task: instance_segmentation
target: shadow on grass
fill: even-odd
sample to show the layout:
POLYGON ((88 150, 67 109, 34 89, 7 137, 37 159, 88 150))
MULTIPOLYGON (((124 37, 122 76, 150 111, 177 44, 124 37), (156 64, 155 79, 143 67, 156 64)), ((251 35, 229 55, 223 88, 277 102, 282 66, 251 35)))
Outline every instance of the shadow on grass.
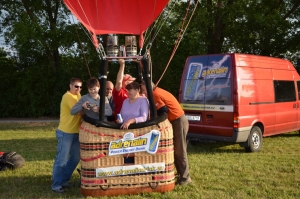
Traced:
POLYGON ((190 143, 189 141, 187 151, 188 149, 188 153, 193 154, 203 153, 207 154, 220 153, 245 153, 245 149, 237 144, 228 143, 218 142, 196 142, 190 143), (232 146, 235 145, 237 145, 233 147, 229 147, 227 146, 232 146))
POLYGON ((56 129, 58 126, 58 122, 27 122, 23 123, 17 122, 9 122, 5 123, 0 123, 0 130, 6 131, 13 130, 17 131, 22 130, 26 131, 27 130, 31 130, 31 132, 34 128, 34 131, 45 131, 45 127, 47 129, 52 129, 52 128, 56 129))
POLYGON ((17 170, 13 171, 8 170, 1 172, 1 177, 0 190, 2 199, 7 198, 47 198, 85 198, 80 191, 80 187, 78 186, 80 181, 78 176, 72 177, 71 182, 77 185, 70 188, 63 194, 59 194, 52 191, 51 186, 51 176, 46 175, 34 176, 19 176, 17 170))
POLYGON ((9 151, 14 151, 20 154, 27 161, 35 160, 43 161, 52 160, 55 158, 57 142, 57 139, 53 137, 54 138, 40 138, 16 139, 4 140, 0 140, 0 144, 1 148, 0 151, 8 152, 9 151))
POLYGON ((266 137, 265 136, 265 140, 266 138, 270 139, 274 138, 272 139, 279 138, 287 138, 294 137, 292 138, 296 137, 300 137, 300 134, 297 132, 290 132, 292 133, 287 133, 275 135, 266 137))
MULTIPOLYGON (((189 141, 188 146, 188 153, 192 154, 203 153, 207 154, 218 153, 246 153, 245 148, 240 146, 238 145, 240 144, 232 143, 221 142, 207 141, 189 141)), ((299 138, 300 140, 300 136, 298 132, 290 132, 288 133, 281 134, 265 137, 264 136, 263 140, 271 140, 281 138, 285 139, 295 138, 299 138)))

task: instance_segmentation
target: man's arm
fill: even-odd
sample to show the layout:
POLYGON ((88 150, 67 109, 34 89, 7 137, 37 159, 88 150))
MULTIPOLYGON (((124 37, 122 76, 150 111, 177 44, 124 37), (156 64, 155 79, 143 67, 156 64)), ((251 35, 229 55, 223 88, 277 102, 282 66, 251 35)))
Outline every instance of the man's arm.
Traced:
POLYGON ((125 63, 124 59, 119 59, 118 61, 120 65, 119 68, 119 70, 117 76, 115 87, 117 91, 120 91, 121 87, 122 89, 122 84, 124 73, 125 63))

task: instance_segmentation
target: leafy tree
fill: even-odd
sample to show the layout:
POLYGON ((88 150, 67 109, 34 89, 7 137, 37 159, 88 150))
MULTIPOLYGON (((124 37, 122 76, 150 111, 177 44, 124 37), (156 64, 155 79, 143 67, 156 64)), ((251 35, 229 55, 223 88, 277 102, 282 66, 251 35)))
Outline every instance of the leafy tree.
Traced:
POLYGON ((0 109, 2 118, 3 117, 9 117, 11 113, 12 112, 16 111, 15 109, 16 97, 18 96, 18 92, 15 88, 18 83, 20 76, 17 69, 15 67, 15 62, 17 61, 11 58, 7 57, 8 53, 2 48, 0 48, 0 70, 2 71, 0 74, 0 80, 1 78, 0 85, 0 89, 2 90, 1 97, 0 109), (13 98, 13 100, 7 100, 5 99, 10 99, 8 98, 13 98))
MULTIPOLYGON (((16 51, 18 56, 16 59, 6 56, 6 52, 0 50, 1 77, 6 83, 0 83, 0 88, 8 91, 0 97, 5 99, 5 104, 0 105, 1 116, 35 117, 40 116, 59 116, 59 104, 63 93, 68 89, 69 79, 74 76, 86 80, 92 76, 98 76, 100 61, 93 45, 81 27, 73 25, 72 16, 60 0, 44 0, 40 1, 34 0, 0 0, 0 32, 16 51)), ((191 1, 173 0, 168 4, 173 7, 171 15, 167 18, 152 45, 151 52, 154 82, 158 81, 165 70, 173 51, 183 22, 190 23, 176 52, 160 82, 159 86, 171 91, 177 97, 183 68, 186 58, 191 55, 236 52, 287 58, 300 68, 299 47, 300 36, 299 32, 300 0, 217 0, 191 1), (187 20, 196 6, 196 10, 191 21, 187 20)), ((114 81, 118 68, 118 64, 109 63, 109 72, 108 79, 114 81)), ((125 70, 135 76, 135 67, 132 63, 125 70)))
MULTIPOLYGON (((79 26, 76 30, 70 19, 70 14, 60 0, 45 0, 41 1, 21 0, 8 1, 0 0, 1 20, 0 27, 4 32, 4 36, 7 42, 9 41, 12 46, 18 53, 18 58, 12 66, 2 65, 4 73, 12 76, 11 78, 13 83, 10 87, 14 95, 4 95, 5 101, 9 104, 14 104, 12 109, 5 110, 10 116, 19 117, 58 116, 61 97, 68 88, 70 78, 75 76, 84 80, 89 78, 87 71, 87 67, 82 55, 84 47, 86 52, 90 47, 88 39, 79 26), (77 47, 80 46, 77 35, 81 35, 82 49, 77 47)), ((94 60, 94 58, 87 57, 87 59, 94 60)), ((4 117, 6 115, 0 114, 4 117)))
MULTIPOLYGON (((299 41, 300 37, 299 30, 299 21, 300 11, 299 7, 300 1, 298 0, 285 1, 271 0, 254 1, 242 0, 208 0, 204 1, 199 1, 195 13, 170 65, 159 86, 164 86, 177 95, 181 77, 181 73, 186 59, 188 56, 200 54, 213 54, 233 52, 279 57, 290 59, 297 67, 299 63, 297 53, 299 50, 299 41)), ((188 3, 180 2, 176 8, 172 17, 168 20, 168 24, 164 26, 157 37, 156 44, 152 49, 153 60, 156 71, 154 75, 154 79, 158 79, 164 68, 173 48, 174 42, 182 21, 183 21, 188 3)), ((196 4, 196 0, 190 7, 191 11, 196 4)))

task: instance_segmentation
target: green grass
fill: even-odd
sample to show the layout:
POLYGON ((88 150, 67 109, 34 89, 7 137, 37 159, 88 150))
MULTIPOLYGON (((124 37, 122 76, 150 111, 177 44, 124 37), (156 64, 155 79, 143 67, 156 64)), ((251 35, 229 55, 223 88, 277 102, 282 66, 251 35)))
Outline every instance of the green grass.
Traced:
MULTIPOLYGON (((185 186, 176 186, 175 189, 167 193, 153 193, 130 196, 120 196, 111 198, 130 199, 153 198, 184 199, 205 198, 209 199, 214 198, 218 199, 241 198, 257 198, 261 199, 266 198, 300 198, 300 138, 299 134, 295 132, 264 138, 263 146, 261 151, 257 153, 245 153, 243 148, 238 145, 230 145, 211 143, 203 144, 196 146, 188 145, 188 154, 191 176, 193 180, 192 184, 185 186)), ((56 147, 55 130, 58 124, 54 122, 50 123, 0 123, 0 151, 15 151, 22 155, 25 159, 26 163, 24 167, 19 169, 0 172, 0 199, 15 199, 20 198, 24 199, 61 198, 83 198, 78 187, 70 188, 66 194, 57 194, 51 191, 51 179, 52 167, 56 151, 56 147)), ((79 183, 79 176, 77 172, 74 172, 71 181, 75 183, 79 183)), ((106 199, 110 197, 98 197, 106 199)), ((90 199, 93 197, 86 197, 90 199)))

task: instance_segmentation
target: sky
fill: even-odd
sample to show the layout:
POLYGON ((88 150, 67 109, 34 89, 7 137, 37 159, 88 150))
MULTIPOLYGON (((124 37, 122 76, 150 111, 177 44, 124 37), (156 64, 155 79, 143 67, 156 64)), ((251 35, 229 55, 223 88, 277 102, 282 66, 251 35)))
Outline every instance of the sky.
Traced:
POLYGON ((4 43, 4 39, 1 35, 0 38, 0 46, 6 46, 5 41, 4 43))
POLYGON ((4 49, 7 53, 7 55, 8 57, 13 56, 15 55, 16 51, 13 50, 10 45, 5 44, 4 38, 1 36, 0 37, 0 48, 4 48, 4 49))

